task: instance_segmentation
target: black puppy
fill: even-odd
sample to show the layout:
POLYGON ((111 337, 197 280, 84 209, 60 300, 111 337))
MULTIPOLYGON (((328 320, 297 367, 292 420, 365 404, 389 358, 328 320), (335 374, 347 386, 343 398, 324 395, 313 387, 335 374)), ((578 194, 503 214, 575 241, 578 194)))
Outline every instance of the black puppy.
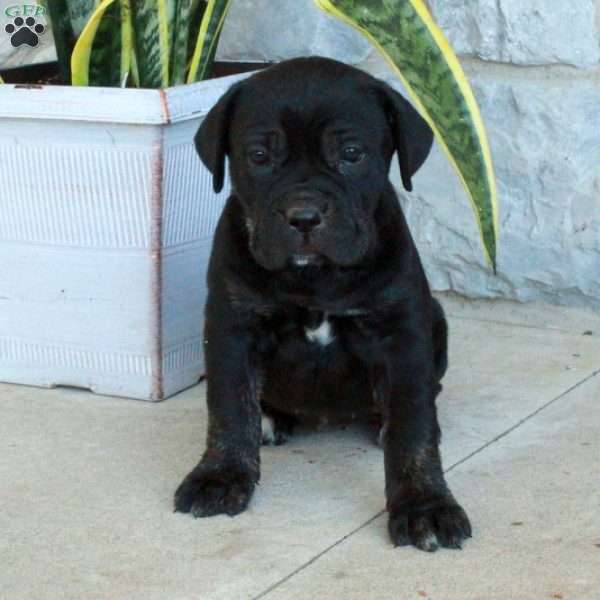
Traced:
POLYGON ((222 513, 234 515, 245 509, 259 479, 259 450, 262 439, 279 439, 286 417, 312 416, 366 419, 381 415, 390 538, 397 545, 411 544, 431 552, 440 545, 457 549, 472 532, 468 518, 450 492, 444 479, 438 447, 440 438, 435 402, 446 367, 446 323, 441 306, 433 299, 414 244, 388 176, 391 158, 397 151, 403 184, 410 191, 412 177, 427 157, 432 144, 432 130, 406 100, 382 82, 354 68, 323 58, 301 58, 278 64, 233 86, 207 115, 195 139, 199 155, 212 174, 215 191, 222 189, 226 155, 230 161, 233 190, 217 227, 209 270, 205 336, 209 420, 206 452, 175 493, 175 509, 201 518, 222 513))

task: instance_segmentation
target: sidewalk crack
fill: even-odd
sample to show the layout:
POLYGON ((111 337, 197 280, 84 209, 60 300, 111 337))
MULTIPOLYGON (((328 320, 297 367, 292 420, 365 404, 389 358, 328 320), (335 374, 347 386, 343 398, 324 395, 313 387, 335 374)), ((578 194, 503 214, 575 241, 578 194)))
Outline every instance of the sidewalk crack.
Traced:
MULTIPOLYGON (((443 472, 448 473, 494 444, 508 435, 549 407, 592 379, 600 374, 600 368, 589 375, 520 420, 514 425, 510 427, 463 458, 457 461, 443 472)), ((252 600, 260 600, 310 566, 327 553, 366 527, 386 513, 385 509, 380 511, 363 523, 327 547, 284 577, 274 583, 257 595, 252 598, 252 600)))

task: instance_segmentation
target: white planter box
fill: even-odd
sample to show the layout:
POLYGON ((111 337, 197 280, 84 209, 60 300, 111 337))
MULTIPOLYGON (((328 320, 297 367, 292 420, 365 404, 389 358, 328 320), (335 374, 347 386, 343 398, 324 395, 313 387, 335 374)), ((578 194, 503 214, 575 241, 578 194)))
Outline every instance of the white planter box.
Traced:
POLYGON ((248 75, 239 75, 163 90, 143 90, 0 85, 0 381, 46 386, 68 385, 87 388, 98 393, 152 400, 161 400, 197 382, 203 373, 203 310, 205 299, 205 276, 213 231, 228 193, 227 186, 218 196, 213 193, 211 178, 193 148, 192 139, 203 117, 230 84, 248 75))

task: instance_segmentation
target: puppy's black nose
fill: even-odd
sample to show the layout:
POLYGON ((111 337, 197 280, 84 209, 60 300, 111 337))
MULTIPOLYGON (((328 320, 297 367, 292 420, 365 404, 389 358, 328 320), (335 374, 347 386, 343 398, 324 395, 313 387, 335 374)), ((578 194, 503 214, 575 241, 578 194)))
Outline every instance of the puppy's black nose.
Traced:
POLYGON ((308 233, 322 223, 322 216, 319 210, 313 207, 292 207, 286 211, 286 217, 288 222, 291 227, 296 229, 302 233, 308 233))

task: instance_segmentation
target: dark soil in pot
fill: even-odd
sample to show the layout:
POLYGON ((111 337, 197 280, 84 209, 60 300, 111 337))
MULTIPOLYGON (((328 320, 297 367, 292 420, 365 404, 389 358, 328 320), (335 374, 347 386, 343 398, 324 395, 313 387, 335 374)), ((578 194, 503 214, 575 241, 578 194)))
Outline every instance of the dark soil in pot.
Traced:
MULTIPOLYGON (((0 71, 0 75, 3 79, 5 83, 18 84, 55 85, 66 85, 61 79, 58 67, 58 63, 53 62, 17 68, 5 71, 0 71)), ((236 74, 248 72, 265 68, 270 63, 254 62, 215 62, 211 71, 211 79, 236 74)))

